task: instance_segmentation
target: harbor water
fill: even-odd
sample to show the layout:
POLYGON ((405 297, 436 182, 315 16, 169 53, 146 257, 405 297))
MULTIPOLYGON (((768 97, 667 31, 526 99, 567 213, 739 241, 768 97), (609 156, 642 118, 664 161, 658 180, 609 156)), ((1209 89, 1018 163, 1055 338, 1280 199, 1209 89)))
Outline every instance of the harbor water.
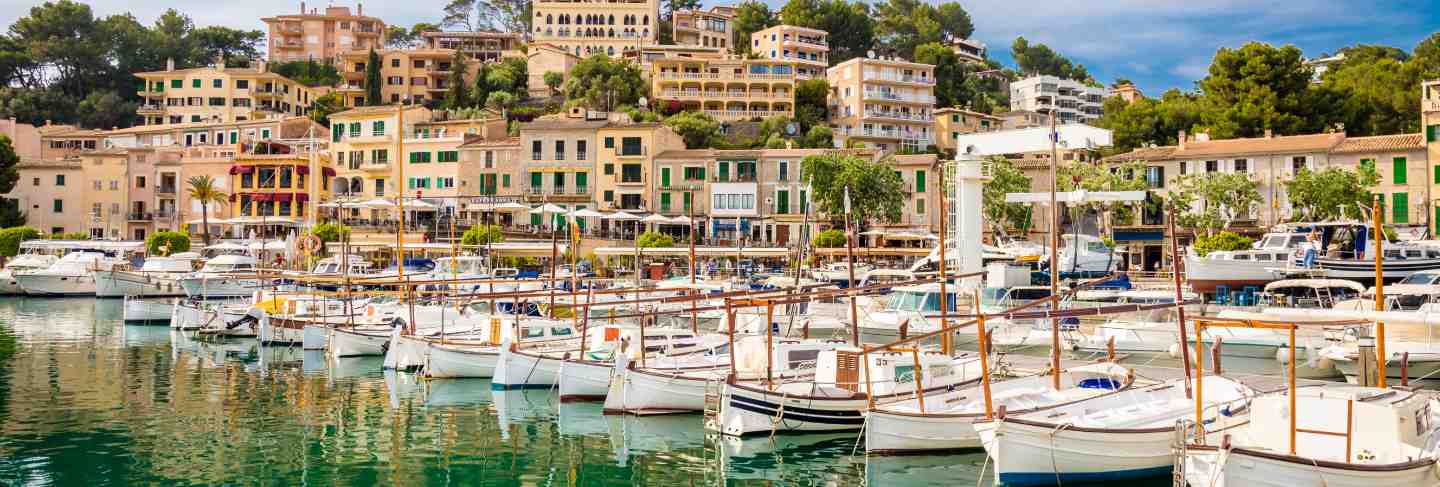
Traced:
POLYGON ((422 380, 413 375, 382 371, 380 358, 328 360, 322 352, 256 346, 255 341, 198 342, 162 326, 123 325, 120 300, 0 298, 0 486, 200 485, 829 485, 990 485, 984 453, 866 458, 855 433, 747 438, 706 438, 699 415, 648 417, 604 416, 599 404, 560 403, 553 391, 492 392, 486 380, 422 380))

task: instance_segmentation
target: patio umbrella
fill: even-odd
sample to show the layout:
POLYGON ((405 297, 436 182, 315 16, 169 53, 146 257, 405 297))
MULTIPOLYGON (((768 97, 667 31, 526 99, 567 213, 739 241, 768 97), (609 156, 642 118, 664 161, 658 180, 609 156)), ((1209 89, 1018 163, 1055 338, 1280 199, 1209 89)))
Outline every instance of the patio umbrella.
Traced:
POLYGON ((593 210, 587 209, 581 209, 571 213, 571 216, 578 218, 602 218, 607 215, 593 210))
POLYGON ((641 217, 622 211, 617 211, 617 212, 606 215, 602 217, 603 219, 621 221, 639 220, 641 217))
POLYGON ((514 202, 507 202, 495 206, 491 209, 498 210, 527 210, 530 208, 528 206, 514 202))
POLYGON ((229 242, 224 242, 215 244, 205 247, 205 250, 221 250, 240 251, 247 250, 246 246, 237 243, 229 242))
POLYGON ((652 214, 640 219, 641 222, 646 223, 668 223, 671 221, 669 218, 657 213, 658 214, 652 214))
POLYGON ((530 209, 530 213, 564 213, 568 210, 557 205, 547 203, 543 205, 530 209))
POLYGON ((378 198, 359 203, 359 204, 365 207, 386 209, 395 207, 395 203, 392 201, 378 198))
POLYGON ((437 205, 427 202, 423 200, 416 199, 416 200, 407 201, 404 206, 408 209, 433 209, 437 208, 437 205))
POLYGON ((687 216, 682 215, 668 221, 668 223, 684 225, 688 225, 692 223, 692 219, 687 216))

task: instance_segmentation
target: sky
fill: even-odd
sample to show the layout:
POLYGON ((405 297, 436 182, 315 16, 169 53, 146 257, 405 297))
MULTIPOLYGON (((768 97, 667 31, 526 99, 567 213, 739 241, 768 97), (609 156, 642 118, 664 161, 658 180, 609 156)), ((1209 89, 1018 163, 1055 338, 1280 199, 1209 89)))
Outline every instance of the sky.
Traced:
MULTIPOLYGON (((1440 11, 1431 0, 1386 0, 1364 1, 1314 0, 968 0, 959 2, 969 11, 976 26, 974 37, 988 44, 991 57, 1012 65, 1009 46, 1017 35, 1045 44, 1083 65, 1100 81, 1107 83, 1121 77, 1132 79, 1146 94, 1157 95, 1172 87, 1190 91, 1204 75, 1217 48, 1238 47, 1253 39, 1278 45, 1293 44, 1312 57, 1358 43, 1391 45, 1408 51, 1429 34, 1440 29, 1440 11)), ((88 0, 99 16, 129 11, 147 25, 167 8, 178 7, 199 25, 223 25, 236 28, 263 29, 259 17, 299 11, 299 0, 249 0, 242 2, 196 3, 153 0, 88 0)), ((398 25, 439 21, 445 0, 389 1, 366 2, 365 13, 398 25)), ((0 0, 0 24, 8 26, 40 2, 36 0, 0 0)), ((323 7, 326 2, 309 0, 308 7, 323 7)), ((778 10, 784 0, 765 0, 778 10)))

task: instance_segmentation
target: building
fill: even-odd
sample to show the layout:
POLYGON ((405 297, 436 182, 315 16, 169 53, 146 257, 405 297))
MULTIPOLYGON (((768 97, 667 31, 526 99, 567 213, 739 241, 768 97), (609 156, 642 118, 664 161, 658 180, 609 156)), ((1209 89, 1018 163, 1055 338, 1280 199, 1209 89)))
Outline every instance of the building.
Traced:
POLYGON ((330 199, 331 179, 335 173, 328 157, 318 153, 314 158, 300 147, 268 142, 260 142, 250 146, 235 157, 229 172, 233 177, 231 203, 224 208, 230 218, 252 219, 261 222, 268 220, 297 222, 314 217, 319 203, 330 199), (312 168, 319 168, 319 174, 312 172, 312 168))
POLYGON ((1119 97, 1128 103, 1132 103, 1139 99, 1143 99, 1144 96, 1140 89, 1133 84, 1129 82, 1113 87, 1108 91, 1108 96, 1115 97, 1119 97))
POLYGON ((310 114, 311 103, 327 90, 320 88, 312 88, 274 73, 266 71, 265 63, 256 63, 254 68, 224 68, 223 59, 210 66, 176 70, 173 60, 167 60, 167 70, 134 74, 142 81, 138 92, 143 99, 137 111, 145 125, 212 122, 233 122, 291 115, 301 116, 310 114))
POLYGON ((733 121, 767 117, 777 115, 794 116, 796 74, 793 63, 764 60, 738 59, 709 60, 705 59, 666 58, 652 60, 651 91, 657 109, 674 111, 681 110, 699 110, 720 120, 733 121))
POLYGON ((1014 110, 994 115, 1002 121, 1002 130, 1011 130, 1038 127, 1048 127, 1050 124, 1050 117, 1048 114, 1025 110, 1014 110))
MULTIPOLYGON (((396 198, 399 188, 399 165, 402 139, 398 136, 403 130, 399 121, 401 109, 397 105, 356 108, 329 116, 331 127, 329 150, 338 174, 333 184, 336 200, 363 201, 375 198, 396 198)), ((389 214, 387 210, 370 208, 349 208, 348 218, 367 220, 383 220, 389 214)), ((431 110, 418 106, 406 106, 403 110, 405 119, 411 121, 431 119, 431 110)))
POLYGON ((430 50, 458 50, 472 59, 483 62, 498 62, 507 58, 525 59, 526 55, 520 49, 523 42, 519 33, 479 31, 481 32, 426 32, 422 33, 426 48, 430 50))
POLYGON ((1321 82, 1324 74, 1331 66, 1342 63, 1346 58, 1345 54, 1342 52, 1334 55, 1322 55, 1322 57, 1304 60, 1303 64, 1311 68, 1313 73, 1312 82, 1317 84, 1321 82))
POLYGON ((797 75, 803 79, 815 78, 824 76, 829 65, 828 33, 822 30, 788 25, 777 25, 751 34, 751 52, 763 59, 793 62, 796 67, 797 75))
MULTIPOLYGON (((551 203, 568 209, 574 206, 595 208, 597 202, 591 177, 599 166, 596 161, 601 150, 616 151, 615 145, 605 149, 600 148, 596 139, 598 130, 609 124, 608 114, 592 112, 576 107, 566 113, 544 116, 522 126, 520 130, 520 157, 518 172, 523 176, 518 185, 526 203, 534 204, 551 203)), ((534 228, 548 226, 540 212, 522 216, 534 228)), ((563 218, 557 215, 550 215, 557 224, 563 224, 563 218)))
MULTIPOLYGON (((1428 170, 1435 175, 1429 189, 1429 194, 1440 199, 1440 80, 1424 80, 1421 87, 1421 125, 1424 137, 1428 170)), ((1431 226, 1432 235, 1440 235, 1440 211, 1431 226)), ((1436 208, 1440 208, 1440 204, 1431 198, 1430 205, 1436 208)))
POLYGON ((40 160, 53 160, 76 157, 82 154, 96 150, 102 147, 105 136, 105 131, 90 129, 83 129, 73 125, 61 125, 53 124, 47 121, 46 125, 37 128, 40 138, 40 160))
POLYGON ((1103 113, 1103 99, 1106 94, 1105 89, 1090 86, 1078 81, 1069 80, 1047 75, 1036 75, 1010 83, 1010 109, 1031 111, 1047 114, 1057 114, 1059 123, 1083 123, 1098 119, 1103 113))
POLYGON ((17 122, 16 118, 12 117, 7 119, 0 119, 0 137, 4 137, 9 140, 18 158, 23 159, 41 159, 41 141, 40 130, 30 124, 17 122))
POLYGON ((1379 176, 1379 183, 1369 191, 1381 195, 1385 204, 1387 222, 1399 226, 1423 225, 1427 229, 1432 223, 1431 215, 1440 216, 1435 210, 1431 177, 1423 133, 1361 137, 1346 137, 1330 151, 1329 160, 1330 165, 1350 169, 1366 166, 1374 168, 1379 176))
POLYGON ((536 0, 531 5, 534 15, 530 38, 533 43, 551 43, 581 57, 597 54, 616 56, 626 50, 658 43, 659 0, 626 0, 610 1, 588 0, 577 1, 567 0, 536 0))
POLYGON ((827 76, 830 88, 830 120, 836 144, 841 147, 854 141, 865 146, 887 151, 907 150, 918 152, 935 143, 934 131, 934 66, 891 58, 855 58, 828 69, 827 76))
POLYGON ((943 186, 942 170, 938 162, 939 158, 934 154, 894 155, 894 168, 900 175, 905 185, 906 197, 902 207, 901 218, 895 223, 872 222, 871 228, 892 229, 902 233, 906 229, 922 235, 927 231, 937 234, 941 216, 940 205, 940 196, 943 186))
POLYGON ((729 57, 728 50, 723 48, 678 45, 653 45, 634 50, 626 50, 623 56, 626 60, 639 64, 642 75, 649 80, 653 72, 653 61, 666 59, 703 60, 721 60, 729 57))
POLYGON ((733 20, 734 8, 727 6, 714 6, 709 11, 687 9, 674 12, 672 18, 673 41, 676 45, 718 48, 728 51, 733 50, 735 36, 733 20))
POLYGON ((966 62, 982 65, 986 63, 986 46, 983 42, 973 39, 956 39, 952 41, 951 46, 957 57, 966 62))
POLYGON ((556 45, 544 43, 533 43, 528 45, 526 54, 527 60, 527 90, 529 95, 533 97, 551 97, 558 88, 553 89, 545 83, 544 77, 546 73, 554 72, 562 75, 562 84, 565 75, 580 61, 580 57, 572 53, 565 48, 556 45))
POLYGON ((425 199, 436 206, 436 212, 420 212, 416 220, 422 224, 432 216, 456 215, 464 209, 458 197, 477 194, 479 190, 474 180, 477 173, 465 173, 460 148, 469 141, 506 139, 506 120, 498 113, 488 110, 482 118, 449 120, 447 111, 433 111, 430 119, 407 117, 407 125, 404 129, 404 145, 405 155, 400 161, 404 166, 406 195, 425 199))
POLYGON ((491 139, 471 139, 460 147, 460 176, 462 188, 469 188, 466 195, 479 195, 481 198, 472 198, 473 203, 468 205, 461 217, 480 223, 513 226, 515 213, 494 210, 493 205, 520 201, 522 196, 520 183, 520 137, 507 137, 491 139))
MULTIPOLYGON (((672 201, 667 191, 664 198, 658 197, 654 161, 655 154, 686 148, 683 138, 661 123, 628 123, 621 121, 598 128, 596 134, 599 147, 594 164, 599 170, 595 180, 595 191, 599 196, 597 202, 602 209, 632 210, 661 212, 672 211, 682 201, 672 201)), ((672 179, 678 175, 668 174, 672 179)))
POLYGON ((937 137, 935 145, 943 151, 952 152, 958 151, 954 141, 961 135, 974 133, 998 131, 1003 127, 1003 121, 1000 117, 956 107, 948 107, 935 110, 935 130, 937 137))
POLYGON ((380 18, 363 16, 363 6, 358 5, 354 14, 349 7, 327 6, 322 13, 319 9, 306 10, 306 4, 302 0, 299 13, 261 18, 268 28, 268 59, 273 62, 284 62, 304 60, 334 60, 347 51, 358 50, 380 49, 384 47, 386 25, 380 18))
MULTIPOLYGON (((428 100, 443 99, 449 88, 449 78, 456 51, 452 49, 384 49, 375 51, 381 63, 380 76, 382 81, 381 94, 384 103, 400 103, 407 100, 411 103, 423 104, 428 100)), ((367 104, 364 82, 370 51, 351 51, 340 56, 340 69, 344 83, 336 89, 342 96, 346 107, 361 107, 367 104)), ((468 63, 467 68, 467 80, 472 79, 479 68, 479 63, 468 63)))

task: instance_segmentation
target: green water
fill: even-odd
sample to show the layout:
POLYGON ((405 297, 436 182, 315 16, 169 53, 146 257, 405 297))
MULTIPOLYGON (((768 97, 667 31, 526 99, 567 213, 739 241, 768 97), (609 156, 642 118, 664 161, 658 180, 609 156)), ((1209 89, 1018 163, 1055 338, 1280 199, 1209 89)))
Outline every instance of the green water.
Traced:
POLYGON ((0 485, 100 486, 105 485, 405 485, 409 486, 532 485, 976 485, 984 460, 984 454, 871 458, 852 456, 856 433, 733 440, 706 438, 697 415, 642 418, 601 415, 599 404, 561 404, 550 391, 492 392, 485 380, 419 380, 413 375, 382 372, 380 358, 327 361, 323 353, 289 348, 258 348, 253 342, 199 343, 163 327, 122 325, 119 300, 0 298, 0 485))

